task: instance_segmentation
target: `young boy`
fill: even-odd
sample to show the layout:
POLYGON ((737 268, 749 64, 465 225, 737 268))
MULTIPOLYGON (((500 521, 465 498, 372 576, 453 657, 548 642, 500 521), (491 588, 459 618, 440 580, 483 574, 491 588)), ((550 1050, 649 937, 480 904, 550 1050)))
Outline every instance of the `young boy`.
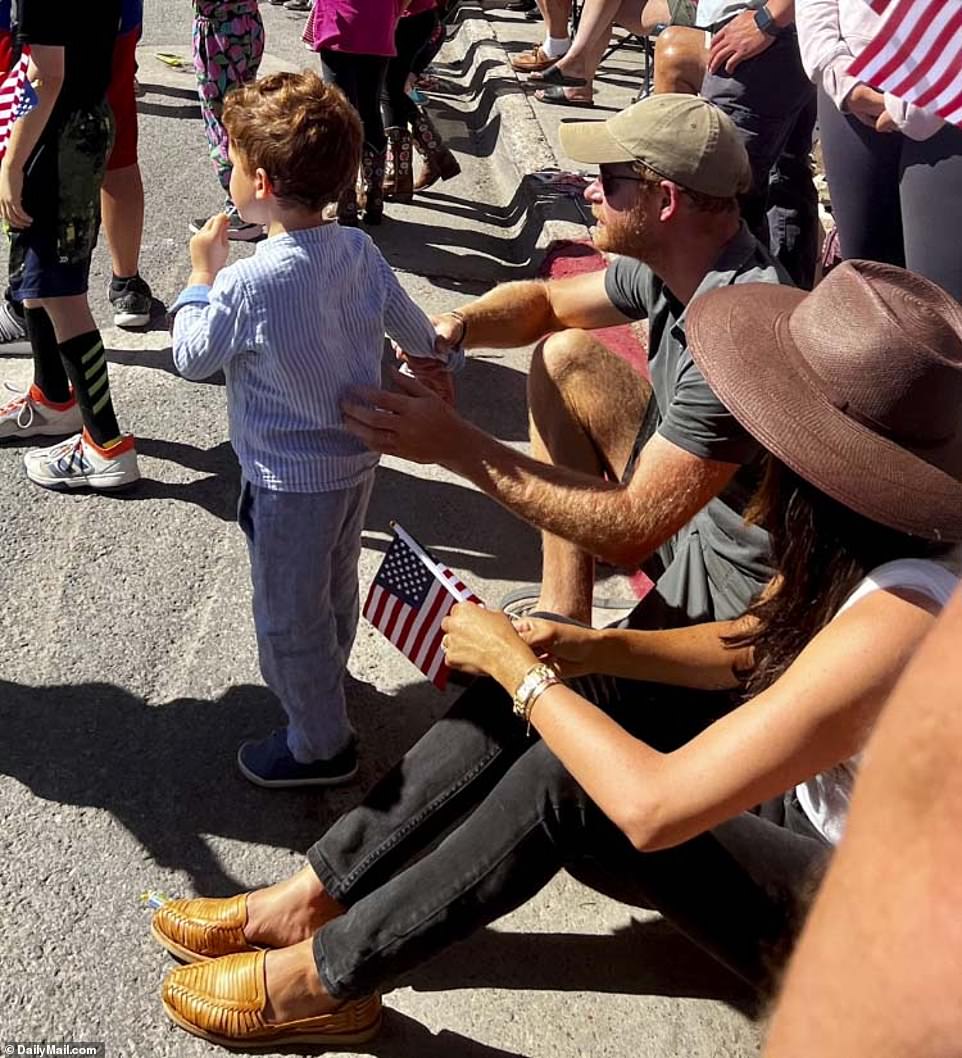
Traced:
POLYGON ((232 91, 225 104, 224 119, 230 140, 231 197, 244 220, 266 226, 268 235, 253 255, 228 266, 228 217, 214 217, 191 241, 192 274, 174 306, 173 353, 178 370, 189 379, 203 379, 223 367, 226 376, 231 439, 243 474, 238 520, 247 537, 252 574, 254 619, 262 673, 287 712, 288 727, 239 748, 238 764, 245 777, 261 786, 329 785, 351 780, 357 768, 354 738, 345 710, 344 675, 358 619, 357 561, 377 457, 344 430, 339 404, 350 386, 378 384, 385 331, 415 357, 434 357, 435 329, 408 296, 366 233, 323 220, 322 212, 355 177, 361 148, 360 121, 342 94, 312 73, 278 74, 232 91))
POLYGON ((49 488, 65 489, 83 486, 106 490, 130 485, 140 477, 132 437, 121 435, 112 404, 103 344, 87 302, 88 274, 100 224, 99 195, 113 135, 113 120, 105 98, 110 78, 112 55, 121 17, 121 0, 99 0, 94 4, 63 4, 55 0, 20 0, 15 33, 16 44, 32 48, 28 76, 38 97, 37 107, 13 123, 8 149, 0 166, 0 219, 10 227, 10 285, 14 298, 24 303, 26 329, 33 351, 34 381, 29 390, 0 408, 0 438, 74 434, 67 442, 25 453, 26 474, 33 482, 49 488))

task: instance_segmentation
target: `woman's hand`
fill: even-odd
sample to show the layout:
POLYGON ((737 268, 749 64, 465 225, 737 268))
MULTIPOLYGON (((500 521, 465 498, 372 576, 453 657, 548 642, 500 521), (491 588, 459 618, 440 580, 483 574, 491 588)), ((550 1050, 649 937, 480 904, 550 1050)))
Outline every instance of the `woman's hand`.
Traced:
POLYGON ((473 674, 490 675, 512 694, 525 674, 539 660, 519 636, 507 615, 499 611, 487 610, 473 603, 458 603, 442 623, 444 634, 443 645, 446 661, 450 667, 473 674))
POLYGON ((597 671, 591 660, 592 647, 598 635, 596 630, 566 623, 537 618, 521 618, 513 625, 520 638, 538 655, 543 657, 556 668, 563 679, 597 671))
POLYGON ((885 111, 885 104, 883 94, 863 83, 859 83, 848 96, 844 105, 846 110, 868 127, 876 129, 879 118, 885 111))
POLYGON ((876 122, 875 127, 877 132, 885 134, 897 132, 901 131, 899 125, 887 109, 883 109, 876 122))
POLYGON ((24 177, 22 169, 10 166, 5 162, 0 165, 0 220, 4 221, 14 229, 26 229, 32 224, 32 217, 24 212, 22 205, 22 194, 24 177))

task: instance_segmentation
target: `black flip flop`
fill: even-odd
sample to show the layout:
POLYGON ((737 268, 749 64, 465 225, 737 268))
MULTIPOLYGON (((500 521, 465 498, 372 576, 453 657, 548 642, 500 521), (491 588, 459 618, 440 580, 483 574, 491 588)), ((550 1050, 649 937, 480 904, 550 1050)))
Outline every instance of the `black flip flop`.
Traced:
POLYGON ((529 83, 543 83, 572 88, 585 87, 590 83, 587 79, 564 74, 556 65, 539 72, 533 72, 529 77, 529 83))
POLYGON ((539 101, 556 105, 589 108, 594 107, 594 100, 585 100, 571 99, 566 95, 564 86, 550 84, 540 89, 535 94, 539 101))

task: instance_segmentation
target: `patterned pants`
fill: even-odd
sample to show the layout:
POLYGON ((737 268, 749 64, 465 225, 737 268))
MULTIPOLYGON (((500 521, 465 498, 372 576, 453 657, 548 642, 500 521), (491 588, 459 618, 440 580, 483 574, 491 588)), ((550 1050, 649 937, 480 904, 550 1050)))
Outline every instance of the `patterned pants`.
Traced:
POLYGON ((192 41, 193 59, 210 156, 220 183, 228 195, 231 169, 228 153, 227 135, 221 120, 225 96, 232 88, 255 80, 264 49, 264 31, 257 0, 195 0, 192 41))

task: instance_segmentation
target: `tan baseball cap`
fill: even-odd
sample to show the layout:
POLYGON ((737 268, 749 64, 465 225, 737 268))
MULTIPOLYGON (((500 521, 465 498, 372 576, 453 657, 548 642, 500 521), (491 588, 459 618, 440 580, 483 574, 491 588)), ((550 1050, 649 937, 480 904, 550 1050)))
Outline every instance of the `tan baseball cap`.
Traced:
POLYGON ((685 94, 667 93, 649 96, 604 121, 562 122, 559 132, 562 150, 575 161, 598 164, 641 162, 663 177, 693 191, 720 198, 732 197, 748 191, 752 182, 749 160, 740 134, 731 119, 714 105, 699 97, 685 94))

